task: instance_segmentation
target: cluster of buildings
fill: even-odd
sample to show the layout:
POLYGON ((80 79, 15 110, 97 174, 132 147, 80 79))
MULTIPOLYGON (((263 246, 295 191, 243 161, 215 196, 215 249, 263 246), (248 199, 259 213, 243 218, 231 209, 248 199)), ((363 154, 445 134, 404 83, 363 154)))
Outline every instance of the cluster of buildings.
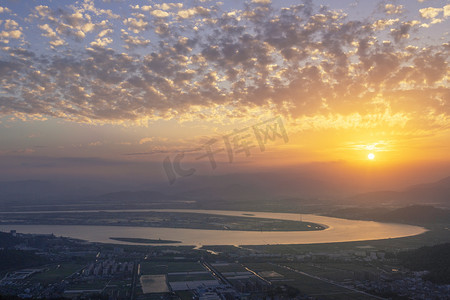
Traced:
POLYGON ((397 278, 382 276, 377 280, 372 280, 356 281, 352 284, 355 288, 376 294, 381 296, 390 297, 394 296, 406 299, 447 299, 450 294, 450 285, 437 285, 422 279, 422 272, 407 272, 409 273, 398 274, 401 276, 396 276, 397 278))
POLYGON ((12 270, 0 280, 0 295, 17 295, 23 298, 37 297, 48 298, 62 296, 77 299, 95 293, 109 299, 128 299, 139 290, 137 262, 148 259, 162 261, 191 261, 205 255, 206 259, 201 261, 206 270, 170 273, 164 275, 163 283, 169 287, 161 299, 176 299, 175 292, 189 290, 198 300, 215 300, 248 299, 255 295, 267 296, 272 294, 271 299, 314 299, 300 294, 292 298, 283 298, 283 291, 274 293, 274 286, 281 287, 276 281, 284 281, 273 274, 266 274, 269 270, 257 273, 240 266, 231 268, 231 264, 239 265, 238 261, 273 262, 273 264, 293 265, 297 262, 312 267, 319 267, 330 271, 320 275, 323 279, 354 289, 383 297, 399 297, 415 299, 446 299, 450 293, 450 285, 437 285, 422 279, 424 274, 403 269, 385 273, 379 268, 365 268, 365 266, 388 266, 392 262, 384 251, 380 251, 367 247, 331 252, 311 252, 300 255, 294 254, 276 254, 258 253, 254 250, 238 249, 220 255, 221 262, 209 263, 212 254, 195 250, 160 248, 145 248, 138 247, 132 251, 124 251, 124 247, 105 248, 101 245, 47 235, 24 235, 11 231, 9 235, 19 240, 17 244, 8 249, 30 250, 47 259, 49 265, 66 264, 76 260, 81 268, 51 283, 42 283, 35 278, 49 273, 50 268, 37 265, 35 269, 24 269, 12 270), (333 266, 352 263, 363 268, 347 269, 333 266))
POLYGON ((121 274, 124 275, 131 275, 133 271, 134 266, 134 262, 117 262, 112 259, 109 260, 99 261, 90 264, 82 271, 82 275, 86 277, 93 276, 98 276, 96 277, 105 276, 112 276, 121 274))
POLYGON ((234 253, 228 256, 238 259, 243 258, 243 257, 253 259, 262 259, 260 258, 273 259, 280 258, 282 257, 291 260, 306 262, 313 261, 326 261, 324 260, 333 261, 364 261, 368 262, 375 261, 384 261, 386 258, 386 252, 372 249, 343 250, 336 252, 311 252, 299 255, 289 254, 267 253, 263 253, 257 252, 252 249, 248 249, 254 251, 250 253, 243 251, 239 253, 234 253))
POLYGON ((225 300, 240 299, 240 295, 231 286, 223 285, 219 285, 219 286, 212 288, 199 288, 194 291, 194 293, 195 297, 199 300, 225 300))

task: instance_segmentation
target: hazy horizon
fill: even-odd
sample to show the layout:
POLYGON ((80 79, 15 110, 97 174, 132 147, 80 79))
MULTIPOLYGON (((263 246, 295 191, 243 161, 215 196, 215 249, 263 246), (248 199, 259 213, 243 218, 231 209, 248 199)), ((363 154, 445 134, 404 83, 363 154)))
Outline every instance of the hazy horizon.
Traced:
POLYGON ((444 1, 355 2, 351 1, 284 1, 178 2, 138 1, 132 5, 125 2, 108 2, 86 0, 72 3, 4 1, 0 8, 0 71, 2 82, 0 96, 0 181, 43 180, 62 182, 102 182, 117 189, 141 190, 164 186, 174 188, 189 177, 194 181, 210 176, 269 173, 294 185, 295 180, 318 180, 332 186, 340 186, 346 195, 379 190, 400 190, 412 185, 437 181, 450 175, 449 42, 450 6, 444 1), (177 167, 175 162, 177 155, 181 163, 177 167))

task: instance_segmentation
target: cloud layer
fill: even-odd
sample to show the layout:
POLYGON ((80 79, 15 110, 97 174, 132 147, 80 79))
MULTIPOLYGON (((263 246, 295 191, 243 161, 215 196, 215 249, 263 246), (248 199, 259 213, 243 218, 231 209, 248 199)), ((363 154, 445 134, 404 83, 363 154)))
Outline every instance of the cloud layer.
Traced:
POLYGON ((289 7, 277 7, 269 1, 252 1, 235 8, 226 8, 220 3, 209 2, 189 7, 180 3, 170 3, 142 5, 115 4, 108 7, 103 3, 88 0, 63 7, 37 5, 32 10, 16 12, 5 6, 0 8, 0 76, 2 83, 0 90, 0 114, 39 118, 54 117, 81 122, 117 122, 154 119, 215 118, 217 111, 227 109, 234 118, 245 117, 245 112, 257 108, 286 116, 293 120, 315 116, 378 116, 386 118, 409 120, 428 128, 448 128, 450 123, 449 52, 448 33, 439 27, 449 23, 450 5, 439 7, 426 7, 407 15, 403 5, 383 4, 369 17, 356 19, 347 15, 347 11, 315 6, 312 1, 289 7), (31 29, 40 34, 33 36, 31 29))

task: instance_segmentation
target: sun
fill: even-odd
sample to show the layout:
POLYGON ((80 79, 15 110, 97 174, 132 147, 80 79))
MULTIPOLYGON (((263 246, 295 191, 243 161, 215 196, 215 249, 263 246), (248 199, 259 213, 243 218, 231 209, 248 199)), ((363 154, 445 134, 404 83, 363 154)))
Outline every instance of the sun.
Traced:
POLYGON ((369 153, 368 155, 368 159, 371 160, 372 160, 376 157, 375 156, 373 153, 369 153))

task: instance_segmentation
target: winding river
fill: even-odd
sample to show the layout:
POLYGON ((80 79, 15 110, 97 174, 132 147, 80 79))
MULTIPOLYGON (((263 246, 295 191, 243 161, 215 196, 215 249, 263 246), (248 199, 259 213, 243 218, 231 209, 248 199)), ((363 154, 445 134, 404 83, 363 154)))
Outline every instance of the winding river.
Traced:
MULTIPOLYGON (((137 212, 154 211, 211 214, 255 218, 265 218, 300 221, 317 223, 326 226, 326 230, 314 231, 246 231, 214 230, 146 227, 116 226, 60 225, 0 225, 0 231, 16 230, 21 233, 48 234, 52 233, 58 236, 65 236, 93 242, 120 244, 137 244, 135 243, 112 240, 109 237, 116 237, 173 240, 182 242, 174 245, 252 245, 275 244, 304 244, 342 242, 372 240, 403 237, 417 235, 427 231, 422 227, 400 224, 353 220, 321 216, 310 214, 302 214, 236 211, 176 209, 150 209, 148 210, 100 210, 106 212, 137 212)), ((75 211, 80 213, 87 212, 98 212, 99 210, 75 211)), ((54 211, 46 212, 29 212, 32 213, 56 213, 54 211)))

